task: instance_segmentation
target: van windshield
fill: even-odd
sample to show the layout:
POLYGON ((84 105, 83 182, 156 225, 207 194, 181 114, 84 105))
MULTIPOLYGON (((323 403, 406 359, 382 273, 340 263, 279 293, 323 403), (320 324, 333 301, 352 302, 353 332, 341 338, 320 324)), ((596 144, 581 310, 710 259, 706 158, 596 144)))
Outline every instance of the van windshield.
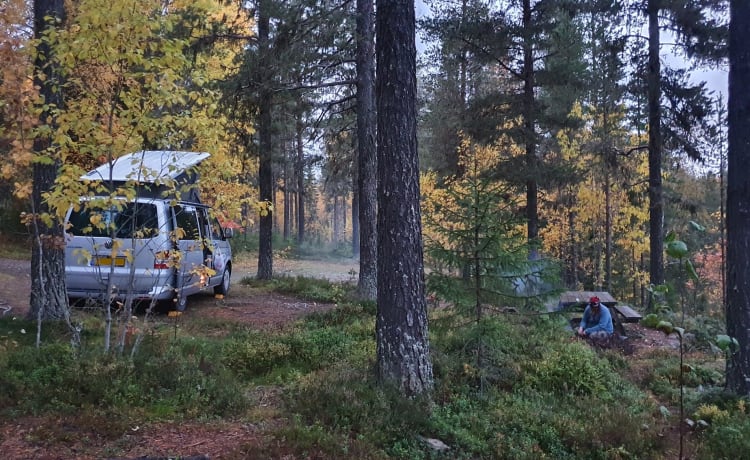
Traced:
POLYGON ((67 232, 77 236, 102 237, 110 237, 113 228, 115 238, 150 238, 158 233, 158 222, 156 206, 152 204, 140 203, 136 202, 124 204, 121 210, 115 207, 106 210, 96 209, 82 209, 78 211, 72 211, 69 220, 69 227, 67 232))

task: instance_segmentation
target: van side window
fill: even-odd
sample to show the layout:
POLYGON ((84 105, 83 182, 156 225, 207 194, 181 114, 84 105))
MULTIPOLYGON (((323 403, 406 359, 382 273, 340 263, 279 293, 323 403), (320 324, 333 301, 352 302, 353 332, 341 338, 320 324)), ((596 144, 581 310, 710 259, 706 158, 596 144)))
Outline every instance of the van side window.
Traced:
POLYGON ((149 238, 158 233, 158 221, 156 208, 153 204, 135 203, 128 203, 121 209, 114 207, 105 210, 85 207, 78 211, 72 211, 68 220, 69 226, 68 232, 77 236, 104 237, 110 237, 110 232, 114 228, 114 236, 118 238, 149 238))
POLYGON ((209 220, 206 208, 198 208, 197 210, 198 214, 198 218, 200 226, 201 232, 204 238, 210 238, 212 234, 211 231, 209 220))
POLYGON ((195 207, 185 206, 175 206, 174 208, 177 228, 181 228, 184 233, 181 238, 183 240, 196 240, 200 239, 200 234, 195 207))
POLYGON ((223 230, 218 220, 219 219, 213 218, 212 221, 212 232, 213 238, 219 240, 223 240, 224 238, 223 230))
POLYGON ((158 231, 158 223, 154 206, 135 202, 137 203, 129 203, 119 212, 114 211, 115 233, 116 238, 152 238, 158 231))

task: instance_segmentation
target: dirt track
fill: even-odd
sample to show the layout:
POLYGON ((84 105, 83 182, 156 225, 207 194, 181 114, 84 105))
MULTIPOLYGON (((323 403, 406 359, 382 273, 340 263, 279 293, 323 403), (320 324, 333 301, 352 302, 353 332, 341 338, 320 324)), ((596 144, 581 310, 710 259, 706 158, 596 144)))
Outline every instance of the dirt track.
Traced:
MULTIPOLYGON (((255 261, 236 261, 229 295, 220 300, 215 299, 211 293, 193 295, 189 299, 186 315, 204 315, 219 316, 263 327, 279 326, 309 312, 332 307, 272 293, 260 293, 240 284, 241 278, 255 276, 255 261)), ((24 316, 28 309, 30 283, 30 261, 0 258, 0 315, 9 314, 18 317, 24 316)), ((338 262, 282 259, 273 262, 275 274, 279 276, 302 276, 327 278, 333 281, 345 281, 356 280, 357 261, 345 260, 338 262)))
POLYGON ((25 314, 28 308, 30 287, 31 283, 30 272, 30 261, 0 258, 0 315, 4 313, 19 316, 25 314))

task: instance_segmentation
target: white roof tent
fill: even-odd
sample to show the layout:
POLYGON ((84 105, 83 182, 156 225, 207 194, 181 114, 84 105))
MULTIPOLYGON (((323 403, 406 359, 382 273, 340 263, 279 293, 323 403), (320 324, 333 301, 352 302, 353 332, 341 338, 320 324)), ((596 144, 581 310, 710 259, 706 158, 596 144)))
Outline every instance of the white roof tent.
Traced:
POLYGON ((211 155, 205 152, 169 151, 151 151, 143 150, 121 156, 110 163, 106 163, 81 176, 81 180, 100 181, 106 186, 110 186, 115 189, 129 183, 137 185, 139 196, 147 196, 162 197, 173 194, 176 189, 184 189, 182 200, 198 202, 197 188, 192 186, 198 181, 198 174, 195 167, 211 155))

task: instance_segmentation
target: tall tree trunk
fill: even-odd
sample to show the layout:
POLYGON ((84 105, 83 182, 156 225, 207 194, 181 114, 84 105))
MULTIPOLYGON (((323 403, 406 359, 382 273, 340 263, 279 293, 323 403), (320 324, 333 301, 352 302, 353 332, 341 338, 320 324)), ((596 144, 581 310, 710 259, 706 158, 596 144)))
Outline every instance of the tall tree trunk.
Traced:
POLYGON ((303 138, 303 126, 300 117, 296 120, 296 136, 297 158, 295 163, 296 167, 297 189, 297 243, 300 244, 304 241, 305 237, 305 170, 303 138))
POLYGON ((340 243, 345 241, 347 222, 348 210, 347 201, 348 193, 340 196, 340 215, 341 219, 338 238, 340 243))
POLYGON ((732 0, 730 10, 728 123, 729 131, 727 206, 727 315, 727 333, 739 342, 739 350, 727 360, 727 388, 741 396, 750 396, 750 176, 748 172, 750 168, 750 3, 746 0, 732 0))
POLYGON ((567 286, 572 289, 577 289, 579 284, 578 275, 578 250, 577 248, 579 245, 576 240, 576 232, 575 223, 577 215, 576 211, 570 211, 568 214, 568 236, 570 252, 569 261, 568 282, 567 286))
POLYGON ((374 41, 374 15, 373 0, 357 0, 357 129, 358 151, 358 181, 357 185, 359 233, 359 275, 357 293, 361 299, 375 300, 377 295, 377 157, 375 137, 376 125, 375 96, 374 88, 375 82, 374 41))
POLYGON ((352 197, 352 207, 351 211, 352 225, 352 254, 354 258, 359 257, 360 245, 359 212, 359 204, 358 173, 355 173, 353 178, 352 189, 353 190, 352 197))
POLYGON ((284 241, 289 241, 291 233, 291 214, 292 208, 291 203, 293 195, 292 191, 294 158, 296 155, 296 151, 294 148, 294 142, 285 142, 284 155, 284 164, 283 168, 284 174, 283 181, 284 185, 283 192, 283 237, 284 241), (291 149, 286 146, 292 145, 291 149))
POLYGON ((604 227, 605 235, 605 256, 604 279, 604 287, 608 292, 612 292, 612 268, 611 264, 612 258, 612 232, 612 215, 611 192, 611 184, 612 180, 609 166, 608 163, 605 167, 605 181, 604 185, 605 205, 605 223, 604 227))
POLYGON ((340 242, 341 228, 341 220, 342 218, 341 213, 342 209, 341 202, 341 198, 337 195, 333 195, 333 205, 332 228, 332 241, 336 246, 340 242))
MULTIPOLYGON (((59 160, 55 159, 51 162, 35 162, 33 166, 32 213, 34 217, 32 224, 33 239, 31 265, 31 274, 32 284, 28 319, 47 320, 69 320, 69 313, 65 282, 64 249, 64 237, 62 224, 54 220, 49 226, 39 217, 43 214, 51 212, 42 195, 54 186, 60 164, 59 160)), ((34 64, 36 69, 35 84, 40 90, 40 94, 44 99, 45 107, 63 108, 62 85, 61 76, 52 59, 52 51, 47 43, 43 39, 39 45, 34 64)), ((56 27, 56 21, 64 22, 65 16, 64 0, 34 0, 34 34, 36 39, 41 39, 47 29, 56 27)), ((33 148, 36 154, 49 160, 49 156, 55 148, 50 137, 40 137, 34 140, 33 148)), ((40 116, 41 124, 55 123, 54 116, 49 109, 44 109, 40 116)))
POLYGON ((649 187, 650 269, 650 282, 656 285, 664 283, 663 248, 664 244, 663 225, 664 214, 662 192, 662 165, 661 107, 660 109, 661 89, 660 60, 659 56, 660 38, 658 15, 661 0, 648 0, 647 12, 648 16, 648 50, 647 99, 648 103, 649 187))
POLYGON ((538 236, 538 186, 537 181, 538 165, 535 124, 535 99, 534 90, 535 80, 532 35, 532 12, 530 0, 523 0, 522 24, 523 28, 523 51, 524 55, 523 70, 523 78, 524 86, 523 99, 524 137, 528 175, 526 182, 526 203, 527 235, 528 241, 532 244, 529 259, 534 260, 538 258, 536 247, 538 236))
MULTIPOLYGON (((258 42, 266 65, 260 70, 262 76, 259 106, 258 126, 259 140, 259 198, 261 202, 268 204, 273 203, 272 139, 272 95, 269 85, 271 84, 268 72, 268 62, 270 58, 269 37, 270 22, 267 10, 267 1, 263 0, 258 3, 258 42)), ((272 248, 273 214, 269 206, 265 212, 261 212, 259 219, 259 247, 257 279, 264 280, 272 279, 273 273, 273 257, 272 248)))
POLYGON ((381 382, 398 387, 402 394, 410 397, 428 392, 434 387, 428 336, 421 226, 419 175, 416 128, 416 60, 414 0, 378 0, 376 27, 377 82, 376 87, 377 109, 378 213, 377 225, 378 269, 376 334, 377 350, 377 370, 381 382))

